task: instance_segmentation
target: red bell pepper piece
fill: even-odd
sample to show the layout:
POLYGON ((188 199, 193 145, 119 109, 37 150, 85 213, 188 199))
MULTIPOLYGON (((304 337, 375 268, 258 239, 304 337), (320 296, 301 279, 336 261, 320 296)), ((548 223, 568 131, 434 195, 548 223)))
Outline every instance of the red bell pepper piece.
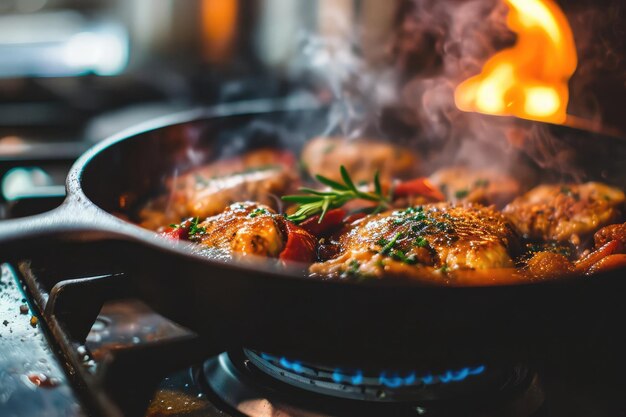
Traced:
POLYGON ((302 228, 289 221, 285 221, 284 225, 287 236, 287 240, 284 248, 278 257, 282 261, 291 261, 307 263, 315 261, 317 240, 314 236, 302 228))
POLYGON ((292 152, 288 151, 276 151, 276 158, 279 163, 285 167, 290 168, 295 167, 297 163, 296 157, 295 156, 292 152))
POLYGON ((606 272, 622 268, 626 268, 626 254, 611 254, 602 259, 593 265, 587 270, 587 274, 590 275, 606 272))
POLYGON ((418 178, 401 182, 396 185, 393 191, 394 198, 399 198, 420 195, 440 201, 445 200, 445 197, 438 188, 431 183, 426 177, 418 178))
POLYGON ((171 225, 162 232, 160 234, 165 237, 176 240, 189 240, 189 231, 191 226, 196 218, 189 218, 176 225, 171 225))
POLYGON ((341 226, 347 213, 344 209, 339 208, 328 211, 320 223, 320 214, 307 219, 300 223, 299 226, 311 234, 318 237, 329 233, 341 226))
POLYGON ((575 267, 578 272, 586 272, 594 265, 604 258, 610 255, 618 253, 622 251, 623 247, 622 243, 617 240, 612 240, 601 247, 590 253, 586 256, 576 262, 575 267))
POLYGON ((175 240, 187 240, 188 236, 188 229, 184 227, 169 227, 164 231, 160 233, 162 236, 175 240))

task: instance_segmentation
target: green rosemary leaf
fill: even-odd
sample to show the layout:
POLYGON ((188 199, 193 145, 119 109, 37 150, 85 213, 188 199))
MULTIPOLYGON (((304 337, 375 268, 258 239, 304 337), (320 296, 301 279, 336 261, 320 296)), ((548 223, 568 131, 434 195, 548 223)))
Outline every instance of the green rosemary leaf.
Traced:
POLYGON ((307 193, 320 196, 333 196, 337 194, 337 192, 335 191, 322 191, 309 188, 305 187, 302 187, 297 190, 304 193, 307 193))
POLYGON ((311 195, 289 195, 287 196, 283 196, 281 199, 284 201, 298 203, 308 203, 315 202, 319 200, 319 197, 315 195, 309 196, 311 195))
POLYGON ((322 184, 331 188, 331 191, 322 191, 310 188, 300 188, 299 191, 307 194, 282 196, 282 200, 299 204, 295 213, 285 217, 289 220, 298 223, 303 221, 312 216, 320 215, 319 222, 321 222, 329 210, 343 206, 347 202, 354 199, 364 199, 378 203, 375 211, 379 212, 387 207, 389 200, 383 195, 378 173, 375 174, 374 180, 375 192, 366 192, 358 190, 345 167, 341 166, 340 170, 344 184, 335 181, 320 175, 314 177, 322 184))
POLYGON ((375 194, 379 196, 381 196, 383 195, 382 191, 382 187, 380 182, 380 178, 379 171, 376 171, 375 174, 374 178, 375 194))
POLYGON ((340 168, 340 172, 343 180, 346 186, 351 190, 358 193, 358 190, 354 184, 345 166, 341 165, 340 168))
POLYGON ((322 211, 318 221, 318 223, 321 223, 330 207, 330 201, 329 199, 325 199, 322 204, 322 211))
POLYGON ((333 189, 346 191, 350 189, 344 185, 337 182, 321 175, 314 175, 317 180, 317 181, 332 188, 333 189))

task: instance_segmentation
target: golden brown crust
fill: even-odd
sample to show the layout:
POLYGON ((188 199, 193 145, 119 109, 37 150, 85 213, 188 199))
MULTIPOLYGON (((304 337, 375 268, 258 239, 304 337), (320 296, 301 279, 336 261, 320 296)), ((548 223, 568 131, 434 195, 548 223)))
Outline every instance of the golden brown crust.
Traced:
POLYGON ((340 250, 335 258, 311 266, 310 271, 313 275, 337 276, 361 275, 379 277, 386 275, 415 277, 433 276, 434 271, 441 276, 450 271, 470 269, 508 268, 514 266, 509 251, 516 245, 516 237, 503 216, 494 209, 478 205, 456 206, 444 204, 432 204, 368 216, 356 222, 336 238, 340 250))
POLYGON ((580 243, 580 238, 592 234, 601 227, 616 221, 621 217, 625 198, 624 193, 619 189, 595 182, 591 182, 583 184, 569 184, 541 185, 520 196, 504 208, 503 212, 509 220, 524 237, 534 240, 559 241, 571 241, 576 245, 580 243))
POLYGON ((364 181, 371 182, 376 171, 379 172, 381 180, 388 183, 393 179, 417 175, 419 167, 418 157, 412 150, 388 143, 365 139, 348 140, 344 138, 334 137, 318 137, 308 142, 302 151, 301 160, 309 173, 323 176, 337 181, 341 181, 340 166, 345 166, 353 180, 357 183, 364 181))
POLYGON ((485 205, 494 205, 501 207, 509 202, 519 194, 521 188, 519 182, 507 174, 490 169, 472 169, 461 166, 455 167, 443 168, 434 173, 428 178, 445 194, 447 201, 454 203, 477 203, 485 205))
POLYGON ((258 149, 233 158, 209 164, 180 176, 175 176, 167 181, 168 194, 151 202, 142 209, 139 214, 142 226, 154 230, 169 223, 176 223, 186 217, 205 217, 217 214, 233 203, 239 201, 255 201, 276 208, 279 196, 295 191, 299 182, 293 159, 290 153, 271 149, 258 149))
POLYGON ((278 257, 284 246, 285 240, 278 217, 270 207, 254 202, 243 202, 233 204, 221 213, 203 220, 198 226, 204 229, 199 242, 205 246, 223 251, 229 254, 236 253, 241 256, 252 255, 270 257, 278 257))

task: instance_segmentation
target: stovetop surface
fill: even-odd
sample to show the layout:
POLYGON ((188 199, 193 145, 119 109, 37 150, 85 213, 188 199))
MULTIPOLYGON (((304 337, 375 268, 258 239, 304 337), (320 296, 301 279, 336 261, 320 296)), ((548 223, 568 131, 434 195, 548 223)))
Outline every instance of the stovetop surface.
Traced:
MULTIPOLYGON (((0 286, 0 309, 3 321, 0 325, 0 416, 68 416, 101 415, 85 398, 85 388, 70 365, 64 358, 57 341, 52 336, 32 296, 24 285, 22 274, 8 265, 3 265, 0 286)), ((540 398, 540 404, 533 404, 530 411, 517 404, 512 411, 503 412, 501 406, 491 406, 487 400, 481 406, 480 411, 471 413, 467 410, 441 411, 436 408, 419 408, 415 415, 516 416, 534 417, 561 416, 594 416, 603 417, 626 416, 626 383, 623 376, 626 369, 621 332, 617 331, 614 335, 587 346, 575 346, 565 351, 553 351, 549 345, 545 352, 533 357, 533 369, 537 370, 537 379, 530 388, 535 402, 540 398)), ((145 345, 186 335, 187 331, 155 313, 142 302, 132 299, 121 299, 106 302, 83 344, 73 344, 78 357, 84 354, 83 367, 96 375, 110 350, 145 345)), ((243 416, 211 391, 211 384, 204 380, 207 368, 229 356, 225 354, 217 358, 210 358, 205 364, 200 361, 184 366, 162 379, 145 413, 146 416, 181 416, 214 417, 243 416)), ((250 409, 256 415, 300 415, 296 414, 276 414, 290 399, 289 395, 272 396, 271 390, 252 386, 252 392, 237 389, 226 396, 244 395, 248 398, 239 398, 240 410, 250 409)), ((18 268, 24 272, 27 263, 18 268)), ((581 334, 581 342, 588 339, 581 334)), ((163 361, 172 360, 164 356, 163 361)), ((407 415, 394 413, 386 415, 407 415)), ((310 416, 319 414, 299 414, 310 416)))
POLYGON ((81 416, 85 415, 64 371, 49 342, 39 321, 39 315, 29 302, 13 269, 5 263, 0 278, 0 359, 0 415, 8 417, 35 416, 81 416))

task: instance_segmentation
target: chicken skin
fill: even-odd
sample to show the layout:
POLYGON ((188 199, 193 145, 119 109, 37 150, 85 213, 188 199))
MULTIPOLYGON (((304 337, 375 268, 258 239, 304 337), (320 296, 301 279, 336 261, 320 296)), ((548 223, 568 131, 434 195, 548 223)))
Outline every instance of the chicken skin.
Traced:
POLYGON ((521 235, 528 239, 562 242, 568 241, 577 246, 581 244, 581 239, 592 234, 602 227, 620 220, 623 210, 625 195, 621 190, 598 182, 590 182, 582 184, 566 184, 544 185, 538 186, 516 199, 504 208, 503 213, 521 235))
POLYGON ((243 255, 253 255, 269 257, 277 257, 284 247, 285 241, 281 226, 275 213, 268 206, 250 202, 234 203, 221 213, 207 218, 198 225, 202 233, 198 240, 202 245, 232 253, 237 253, 243 255))
POLYGON ((487 169, 480 169, 476 170, 461 166, 456 167, 444 168, 437 171, 429 177, 430 181, 442 191, 446 197, 446 200, 455 203, 464 203, 468 202, 489 205, 493 204, 499 207, 502 207, 520 193, 520 183, 510 176, 495 170, 487 169))
POLYGON ((295 159, 291 153, 269 149, 259 149, 231 159, 215 162, 180 176, 171 178, 167 183, 168 195, 153 201, 139 212, 143 227, 157 230, 161 225, 179 221, 183 218, 192 216, 202 218, 219 213, 234 202, 250 200, 275 208, 280 195, 292 192, 298 187, 298 177, 295 168, 295 159))
POLYGON ((388 143, 364 139, 349 140, 337 137, 318 137, 308 142, 303 150, 301 159, 308 172, 313 175, 321 175, 337 181, 341 181, 340 166, 344 166, 350 174, 355 183, 372 181, 374 174, 378 171, 382 181, 389 184, 392 179, 410 177, 418 173, 419 163, 417 155, 409 149, 388 143))
POLYGON ((313 264, 309 270, 315 276, 344 277, 352 275, 380 277, 384 275, 415 277, 421 278, 434 272, 441 273, 458 270, 479 270, 514 267, 511 253, 517 246, 516 236, 504 217, 494 209, 478 205, 457 206, 444 203, 413 207, 367 216, 351 225, 333 240, 338 248, 336 255, 325 262, 313 264))
POLYGON ((317 243, 316 238, 305 230, 290 222, 282 215, 275 213, 270 207, 254 202, 238 202, 229 206, 221 213, 211 216, 200 222, 198 217, 191 218, 167 228, 160 234, 174 240, 192 241, 209 250, 207 254, 215 258, 230 259, 234 257, 240 259, 247 256, 271 258, 277 258, 282 262, 293 262, 309 264, 315 260, 317 243))

